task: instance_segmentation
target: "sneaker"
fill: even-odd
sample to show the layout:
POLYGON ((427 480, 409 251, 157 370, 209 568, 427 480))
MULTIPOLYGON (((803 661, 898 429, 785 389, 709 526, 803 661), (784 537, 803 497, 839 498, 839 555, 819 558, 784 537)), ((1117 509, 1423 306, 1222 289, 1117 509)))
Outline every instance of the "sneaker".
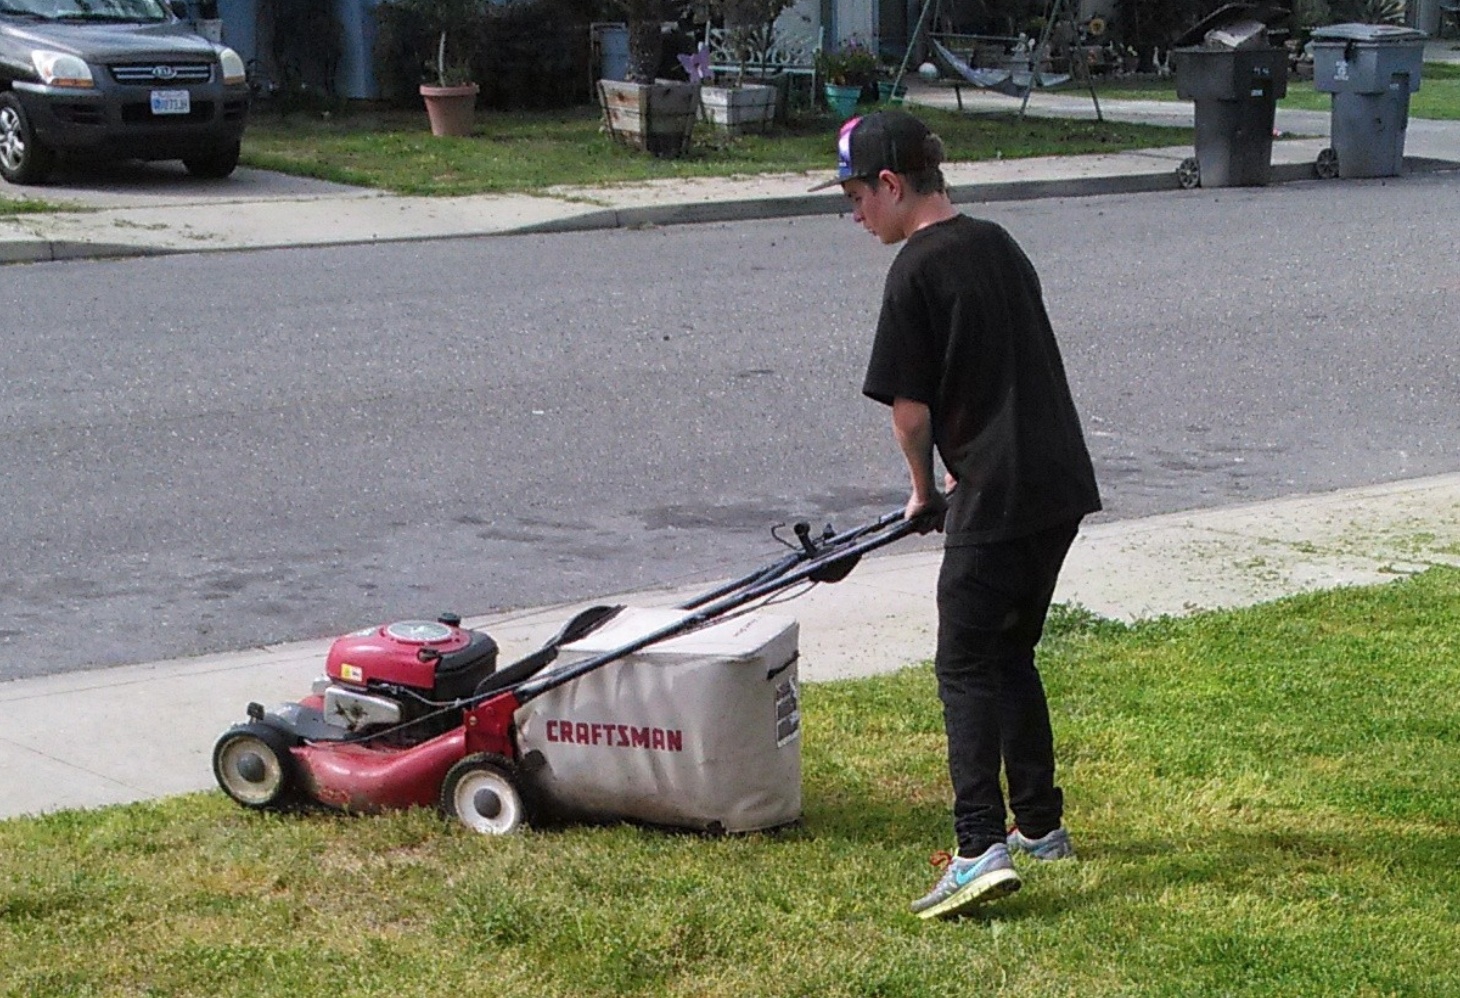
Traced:
POLYGON ((995 843, 977 858, 967 859, 941 852, 934 860, 934 865, 944 866, 944 872, 931 892, 911 904, 911 911, 923 919, 951 916, 1017 891, 1022 884, 1013 866, 1007 846, 1003 843, 995 843))
POLYGON ((1016 828, 1010 831, 1007 838, 1007 848, 1014 852, 1026 853, 1036 859, 1047 861, 1075 857, 1075 852, 1066 828, 1060 827, 1037 839, 1028 838, 1016 828))

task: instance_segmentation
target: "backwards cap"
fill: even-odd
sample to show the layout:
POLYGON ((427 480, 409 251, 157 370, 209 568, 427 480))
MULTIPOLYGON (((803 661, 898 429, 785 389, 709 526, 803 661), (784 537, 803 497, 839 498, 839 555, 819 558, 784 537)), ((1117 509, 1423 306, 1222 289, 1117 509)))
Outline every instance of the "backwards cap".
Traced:
POLYGON ((854 179, 870 180, 886 170, 902 174, 917 172, 940 165, 928 157, 926 140, 931 133, 923 122, 908 112, 892 109, 850 119, 841 128, 838 139, 838 164, 836 177, 809 189, 816 191, 854 179))

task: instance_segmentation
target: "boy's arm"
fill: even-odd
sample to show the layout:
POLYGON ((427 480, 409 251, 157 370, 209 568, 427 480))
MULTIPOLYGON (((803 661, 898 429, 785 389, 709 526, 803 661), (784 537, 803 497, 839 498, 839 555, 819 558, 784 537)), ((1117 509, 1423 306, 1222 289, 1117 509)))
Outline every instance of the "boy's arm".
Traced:
POLYGON ((928 518, 927 530, 942 530, 946 503, 935 483, 933 455, 933 437, 930 409, 926 404, 898 396, 892 402, 892 419, 894 436, 908 465, 911 481, 911 494, 904 512, 908 521, 925 514, 928 518))

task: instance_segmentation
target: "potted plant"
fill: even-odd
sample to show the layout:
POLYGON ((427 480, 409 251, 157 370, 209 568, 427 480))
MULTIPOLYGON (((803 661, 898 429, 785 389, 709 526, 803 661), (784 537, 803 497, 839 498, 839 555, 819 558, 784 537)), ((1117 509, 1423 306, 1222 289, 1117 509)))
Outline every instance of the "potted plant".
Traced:
POLYGON ((436 67, 436 80, 432 83, 422 83, 418 89, 425 103, 433 135, 463 137, 471 134, 474 126, 475 103, 479 92, 478 84, 468 79, 468 70, 460 64, 448 64, 446 58, 447 32, 443 31, 439 34, 436 67))
POLYGON ((879 66, 877 82, 879 104, 903 104, 906 96, 907 87, 899 75, 899 68, 890 66, 879 66))
POLYGON ((667 0, 618 0, 627 22, 629 37, 627 81, 598 80, 598 92, 606 127, 615 140, 631 147, 666 157, 678 156, 687 151, 699 105, 699 86, 695 83, 656 79, 658 65, 662 54, 662 29, 667 11, 667 0))
POLYGON ((425 104, 434 136, 470 136, 474 122, 474 112, 479 86, 470 79, 470 67, 485 15, 483 0, 405 0, 399 5, 418 16, 436 40, 434 59, 429 62, 430 80, 420 83, 419 90, 425 104))
POLYGON ((836 48, 825 48, 817 56, 816 65, 818 73, 823 82, 824 93, 828 106, 844 119, 852 116, 864 89, 875 81, 878 67, 877 57, 853 35, 836 48))
POLYGON ((703 85, 700 102, 705 118, 727 135, 736 135, 753 131, 765 131, 775 119, 778 88, 767 81, 769 57, 776 44, 775 21, 793 0, 711 0, 709 12, 722 16, 724 21, 723 46, 718 55, 735 66, 732 76, 703 85), (751 68, 758 71, 752 83, 751 68))

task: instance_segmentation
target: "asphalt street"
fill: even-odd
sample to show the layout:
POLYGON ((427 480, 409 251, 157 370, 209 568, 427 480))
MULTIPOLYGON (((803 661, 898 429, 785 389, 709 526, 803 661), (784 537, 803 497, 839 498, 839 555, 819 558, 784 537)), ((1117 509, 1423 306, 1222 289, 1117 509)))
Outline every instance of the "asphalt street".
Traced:
MULTIPOLYGON (((0 583, 0 680, 333 634, 388 617, 453 609, 466 615, 714 577, 762 558, 769 524, 803 516, 849 524, 900 503, 906 487, 880 408, 857 394, 881 279, 892 254, 842 217, 626 231, 29 266, 0 274, 0 307, 15 318, 0 365, 0 493, 7 497, 0 556, 12 569, 0 583)), ((1454 173, 1402 179, 1038 201, 965 209, 1006 223, 1040 269, 1112 519, 1455 471, 1460 371, 1453 349, 1460 306, 1452 222, 1433 206, 1456 201, 1454 173)))

